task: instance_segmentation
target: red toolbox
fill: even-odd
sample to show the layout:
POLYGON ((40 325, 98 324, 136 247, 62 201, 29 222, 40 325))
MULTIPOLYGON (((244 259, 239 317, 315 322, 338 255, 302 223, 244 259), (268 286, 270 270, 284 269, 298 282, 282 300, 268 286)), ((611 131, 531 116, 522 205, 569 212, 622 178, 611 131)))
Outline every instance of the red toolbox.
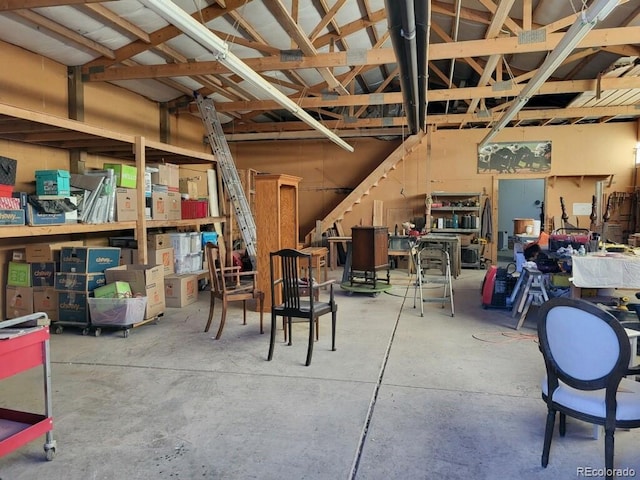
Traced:
POLYGON ((561 248, 567 248, 571 245, 573 249, 579 249, 581 245, 587 248, 591 237, 591 233, 588 229, 574 228, 560 228, 551 233, 549 237, 549 251, 554 252, 561 248))

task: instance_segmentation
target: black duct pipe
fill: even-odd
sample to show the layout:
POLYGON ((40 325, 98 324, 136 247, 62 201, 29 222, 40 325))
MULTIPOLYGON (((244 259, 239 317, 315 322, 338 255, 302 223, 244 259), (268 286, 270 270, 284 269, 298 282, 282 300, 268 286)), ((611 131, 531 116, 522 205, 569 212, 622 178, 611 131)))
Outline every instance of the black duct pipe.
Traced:
POLYGON ((390 35, 399 66, 401 87, 403 94, 403 102, 410 134, 415 134, 424 127, 426 112, 426 77, 427 67, 426 63, 428 42, 427 31, 428 4, 427 0, 385 0, 385 5, 390 35))

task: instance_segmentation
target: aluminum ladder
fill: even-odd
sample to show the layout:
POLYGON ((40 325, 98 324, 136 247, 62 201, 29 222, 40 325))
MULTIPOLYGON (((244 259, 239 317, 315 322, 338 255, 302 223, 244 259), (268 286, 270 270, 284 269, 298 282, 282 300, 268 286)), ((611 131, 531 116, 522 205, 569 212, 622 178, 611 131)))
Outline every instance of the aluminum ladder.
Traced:
POLYGON ((216 112, 213 100, 196 94, 195 99, 202 119, 206 129, 209 142, 222 175, 222 179, 232 204, 238 225, 254 270, 256 269, 256 226, 233 159, 216 112))

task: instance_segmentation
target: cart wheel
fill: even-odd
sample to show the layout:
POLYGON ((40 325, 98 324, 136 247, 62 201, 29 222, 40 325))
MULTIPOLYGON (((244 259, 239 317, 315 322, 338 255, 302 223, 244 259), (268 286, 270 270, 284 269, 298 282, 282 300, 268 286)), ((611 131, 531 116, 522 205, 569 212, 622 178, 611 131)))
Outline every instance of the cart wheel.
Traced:
POLYGON ((124 338, 128 338, 129 334, 129 329, 125 329, 123 332, 123 336, 124 338))
POLYGON ((83 336, 87 336, 89 333, 89 328, 85 328, 82 330, 82 334, 83 336))
POLYGON ((51 461, 54 459, 55 455, 55 448, 53 447, 49 448, 45 448, 45 453, 46 459, 47 461, 51 461))
POLYGON ((95 337, 99 337, 101 334, 101 328, 96 328, 94 332, 95 337))
POLYGON ((56 326, 55 330, 55 334, 61 334, 63 331, 63 326, 56 326))

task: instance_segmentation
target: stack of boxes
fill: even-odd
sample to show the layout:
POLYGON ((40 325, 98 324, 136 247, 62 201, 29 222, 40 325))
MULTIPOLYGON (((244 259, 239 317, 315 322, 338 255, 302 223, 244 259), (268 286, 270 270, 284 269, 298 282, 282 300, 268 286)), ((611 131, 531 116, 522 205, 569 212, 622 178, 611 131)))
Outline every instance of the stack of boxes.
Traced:
POLYGON ((179 188, 179 169, 178 165, 165 163, 161 164, 150 165, 151 174, 150 175, 151 189, 149 193, 145 192, 147 199, 147 206, 150 210, 151 219, 156 220, 178 220, 182 218, 181 213, 181 206, 179 188))
POLYGON ((133 166, 109 163, 102 164, 104 169, 112 169, 116 177, 116 189, 115 196, 116 208, 115 220, 119 222, 130 221, 136 221, 138 216, 138 206, 136 189, 137 185, 137 168, 133 166))
POLYGON ((107 283, 105 274, 105 270, 119 265, 120 257, 120 249, 112 247, 62 247, 60 257, 60 271, 55 274, 55 287, 58 294, 58 321, 72 324, 85 325, 90 324, 88 304, 88 299, 96 288, 103 286, 107 283))
POLYGON ((197 301, 198 291, 198 279, 197 275, 202 269, 202 245, 201 234, 198 232, 190 232, 186 233, 173 233, 169 234, 175 258, 175 274, 166 276, 165 279, 165 294, 167 306, 180 308, 197 301))
POLYGON ((25 247, 24 254, 20 253, 21 261, 10 262, 8 269, 8 279, 6 291, 6 318, 15 318, 37 312, 46 312, 51 321, 56 321, 58 317, 58 306, 57 294, 54 288, 55 284, 55 273, 59 271, 60 251, 63 246, 82 246, 82 241, 69 241, 44 244, 31 244, 25 247))
POLYGON ((17 161, 9 158, 0 156, 0 225, 25 225, 25 213, 21 206, 20 198, 13 198, 13 188, 15 181, 17 166, 17 161))
POLYGON ((162 266, 163 275, 165 276, 173 274, 175 270, 174 261, 174 250, 171 241, 170 233, 152 233, 147 236, 147 253, 149 263, 162 266))
POLYGON ((9 262, 6 292, 6 318, 15 318, 39 311, 45 311, 53 322, 56 318, 56 299, 54 289, 55 262, 13 262, 9 262))
MULTIPOLYGON (((38 170, 35 172, 36 182, 36 201, 64 200, 75 205, 78 200, 71 196, 70 175, 69 171, 65 170, 38 170)), ((26 213, 26 223, 30 225, 54 225, 77 222, 78 218, 76 209, 68 212, 50 213, 46 213, 39 211, 26 201, 26 194, 20 193, 21 207, 25 209, 26 213)))

